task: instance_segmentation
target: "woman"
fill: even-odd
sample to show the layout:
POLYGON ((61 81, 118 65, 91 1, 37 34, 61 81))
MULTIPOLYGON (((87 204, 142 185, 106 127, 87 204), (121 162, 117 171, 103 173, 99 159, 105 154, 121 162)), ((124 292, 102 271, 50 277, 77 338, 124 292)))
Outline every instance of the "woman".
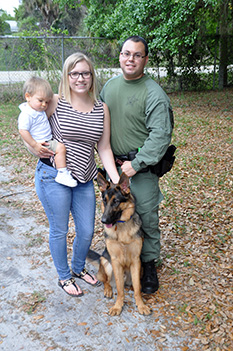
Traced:
POLYGON ((68 294, 75 297, 83 295, 82 291, 75 281, 73 277, 79 278, 92 285, 98 285, 98 280, 85 269, 86 256, 90 246, 94 231, 95 209, 95 196, 93 180, 97 173, 94 157, 94 147, 97 143, 98 151, 103 164, 112 181, 117 184, 119 178, 110 145, 110 118, 107 106, 97 99, 96 78, 93 66, 88 57, 81 53, 75 53, 68 57, 64 64, 62 78, 59 89, 59 95, 55 95, 47 110, 52 129, 53 137, 60 142, 65 144, 67 152, 67 167, 78 183, 77 187, 72 188, 56 183, 55 179, 57 172, 48 158, 52 155, 47 151, 39 155, 40 159, 37 166, 35 180, 37 194, 44 208, 49 221, 50 229, 49 243, 52 256, 59 278, 58 285, 68 294), (75 223, 76 234, 73 245, 73 253, 70 272, 67 257, 67 236, 70 211, 75 223))

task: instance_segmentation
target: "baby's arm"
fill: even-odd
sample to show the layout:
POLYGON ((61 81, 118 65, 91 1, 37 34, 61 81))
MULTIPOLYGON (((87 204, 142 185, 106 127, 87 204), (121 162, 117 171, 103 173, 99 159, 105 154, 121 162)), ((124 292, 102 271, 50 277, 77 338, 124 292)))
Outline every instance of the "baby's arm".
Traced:
POLYGON ((35 156, 40 157, 47 157, 52 156, 55 154, 50 150, 49 150, 44 146, 42 146, 47 144, 44 142, 41 143, 36 141, 31 135, 29 131, 27 130, 19 129, 19 132, 25 144, 28 148, 35 156))

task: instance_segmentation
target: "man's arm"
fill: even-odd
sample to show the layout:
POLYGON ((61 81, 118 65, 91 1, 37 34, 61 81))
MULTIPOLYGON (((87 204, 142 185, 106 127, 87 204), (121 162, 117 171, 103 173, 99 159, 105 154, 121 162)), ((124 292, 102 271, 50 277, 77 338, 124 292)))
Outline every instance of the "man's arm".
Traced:
POLYGON ((150 105, 146 112, 146 116, 145 120, 146 126, 149 132, 149 135, 142 146, 140 151, 132 162, 132 167, 137 171, 149 165, 155 165, 161 160, 165 153, 171 141, 173 126, 173 116, 171 107, 168 102, 164 101, 159 101, 155 105, 151 104, 150 105))

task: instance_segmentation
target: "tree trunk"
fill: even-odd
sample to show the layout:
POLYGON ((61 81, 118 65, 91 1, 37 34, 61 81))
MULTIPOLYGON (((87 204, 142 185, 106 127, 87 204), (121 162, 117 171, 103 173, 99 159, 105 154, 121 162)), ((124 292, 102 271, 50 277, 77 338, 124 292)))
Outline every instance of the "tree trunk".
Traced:
POLYGON ((219 27, 220 41, 220 45, 219 50, 220 54, 219 71, 219 88, 222 89, 227 86, 227 80, 228 52, 228 4, 228 0, 221 0, 220 13, 220 23, 219 27))

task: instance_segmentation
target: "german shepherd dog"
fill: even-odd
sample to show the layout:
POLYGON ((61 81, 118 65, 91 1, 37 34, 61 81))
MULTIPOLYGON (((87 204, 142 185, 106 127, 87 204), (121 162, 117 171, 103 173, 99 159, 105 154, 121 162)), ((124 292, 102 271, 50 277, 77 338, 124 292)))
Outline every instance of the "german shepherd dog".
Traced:
POLYGON ((109 313, 111 316, 120 315, 123 307, 124 299, 124 290, 125 276, 131 277, 134 293, 135 300, 140 314, 149 315, 151 312, 150 308, 144 304, 141 294, 140 274, 141 268, 141 264, 140 257, 143 241, 141 229, 141 221, 139 216, 135 211, 135 200, 130 191, 129 179, 123 172, 117 185, 107 181, 99 171, 97 178, 97 182, 102 194, 102 198, 101 209, 103 214, 101 220, 104 225, 106 240, 106 249, 102 256, 99 257, 99 270, 96 278, 104 283, 104 296, 112 299, 113 293, 111 283, 113 271, 117 290, 117 299, 115 305, 110 309, 109 313))

